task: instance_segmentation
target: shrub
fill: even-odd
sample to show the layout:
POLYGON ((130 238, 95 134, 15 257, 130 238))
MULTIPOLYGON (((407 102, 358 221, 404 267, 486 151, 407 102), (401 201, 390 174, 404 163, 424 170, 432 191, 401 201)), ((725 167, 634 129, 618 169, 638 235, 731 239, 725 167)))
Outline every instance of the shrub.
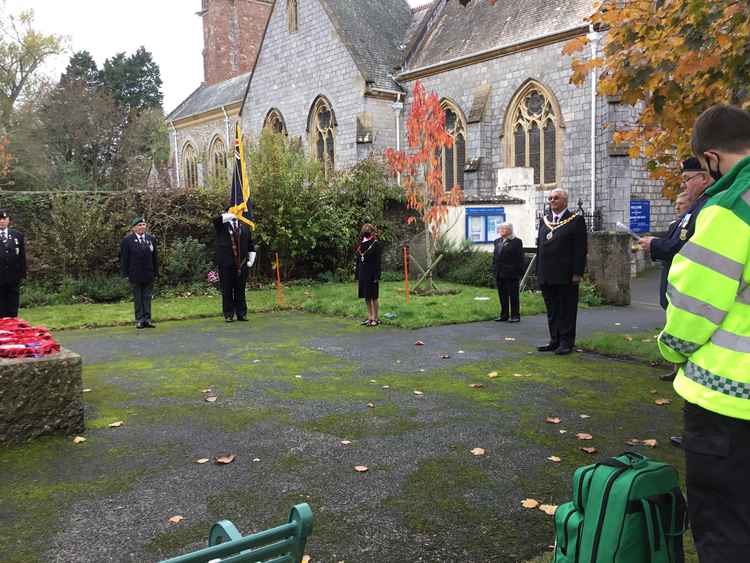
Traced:
POLYGON ((163 282, 170 285, 182 284, 194 282, 206 282, 206 277, 210 267, 210 263, 206 246, 189 235, 185 239, 173 241, 166 254, 162 270, 163 282))
POLYGON ((131 292, 128 281, 122 277, 110 275, 111 276, 97 276, 77 278, 66 278, 61 282, 56 299, 63 303, 74 303, 89 302, 100 303, 115 302, 130 298, 131 292))
POLYGON ((495 281, 491 270, 492 260, 492 253, 479 250, 469 241, 465 241, 460 245, 456 246, 442 240, 438 247, 437 253, 442 254, 442 258, 435 271, 437 277, 452 282, 481 287, 495 287, 495 281))

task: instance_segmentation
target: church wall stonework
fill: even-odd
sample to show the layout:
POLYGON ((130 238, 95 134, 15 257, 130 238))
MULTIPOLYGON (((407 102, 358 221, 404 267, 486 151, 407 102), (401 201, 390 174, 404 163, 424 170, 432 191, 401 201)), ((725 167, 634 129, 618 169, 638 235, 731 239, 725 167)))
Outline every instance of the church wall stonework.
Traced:
MULTIPOLYGON (((257 135, 261 130, 267 112, 273 107, 279 109, 285 120, 290 138, 301 137, 304 146, 309 147, 307 127, 309 112, 318 95, 324 95, 330 102, 337 121, 335 144, 335 165, 337 169, 353 166, 359 159, 356 139, 357 115, 365 109, 363 93, 365 86, 363 78, 346 48, 342 43, 329 18, 317 1, 298 2, 298 31, 290 34, 287 28, 286 2, 277 2, 273 11, 252 81, 248 100, 251 105, 243 114, 243 127, 257 135)), ((380 113, 380 109, 374 105, 375 113, 380 113)))

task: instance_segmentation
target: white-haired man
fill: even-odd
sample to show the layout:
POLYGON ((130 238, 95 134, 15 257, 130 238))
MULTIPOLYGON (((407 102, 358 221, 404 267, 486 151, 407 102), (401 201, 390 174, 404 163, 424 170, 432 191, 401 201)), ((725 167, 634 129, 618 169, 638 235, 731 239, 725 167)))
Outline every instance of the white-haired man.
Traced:
POLYGON ((542 292, 547 312, 550 337, 548 344, 538 347, 538 351, 552 351, 559 355, 571 354, 575 343, 577 310, 579 287, 586 265, 587 247, 587 230, 583 216, 568 210, 568 193, 561 189, 554 189, 548 196, 550 211, 543 216, 539 226, 537 241, 537 260, 536 267, 537 281, 542 292))
POLYGON ((523 244, 520 238, 513 236, 513 224, 505 222, 499 226, 500 236, 494 242, 494 249, 492 265, 492 271, 494 275, 498 292, 501 309, 496 321, 506 321, 515 323, 520 321, 520 309, 519 288, 520 280, 523 274, 523 244))

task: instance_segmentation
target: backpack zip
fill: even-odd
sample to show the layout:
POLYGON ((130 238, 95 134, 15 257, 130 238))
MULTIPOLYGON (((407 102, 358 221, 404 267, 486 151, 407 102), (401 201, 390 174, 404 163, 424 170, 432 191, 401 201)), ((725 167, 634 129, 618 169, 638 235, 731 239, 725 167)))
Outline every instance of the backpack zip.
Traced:
POLYGON ((601 536, 601 531, 604 521, 606 513, 606 508, 611 490, 614 483, 617 478, 628 469, 632 468, 629 466, 617 470, 611 475, 608 481, 603 494, 603 499, 601 505, 599 517, 595 534, 594 541, 590 563, 595 563, 601 536))
POLYGON ((578 491, 578 506, 583 507, 584 505, 582 497, 583 491, 583 485, 586 475, 590 472, 595 469, 595 465, 583 471, 581 475, 579 482, 578 491))
POLYGON ((564 555, 567 555, 568 539, 568 530, 567 528, 569 520, 572 516, 577 511, 574 506, 573 509, 565 518, 563 524, 563 541, 564 547, 561 547, 561 551, 562 551, 564 555))

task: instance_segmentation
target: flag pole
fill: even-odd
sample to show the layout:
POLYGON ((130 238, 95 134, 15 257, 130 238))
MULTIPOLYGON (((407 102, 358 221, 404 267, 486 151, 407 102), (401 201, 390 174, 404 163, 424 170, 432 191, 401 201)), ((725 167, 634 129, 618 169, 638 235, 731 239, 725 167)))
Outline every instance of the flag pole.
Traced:
POLYGON ((279 257, 278 253, 275 253, 276 284, 277 298, 277 305, 285 305, 285 299, 283 291, 283 286, 281 285, 280 268, 280 264, 279 257))
POLYGON ((406 304, 410 303, 409 278, 409 248, 407 242, 403 246, 403 258, 404 266, 405 282, 405 286, 406 304))

